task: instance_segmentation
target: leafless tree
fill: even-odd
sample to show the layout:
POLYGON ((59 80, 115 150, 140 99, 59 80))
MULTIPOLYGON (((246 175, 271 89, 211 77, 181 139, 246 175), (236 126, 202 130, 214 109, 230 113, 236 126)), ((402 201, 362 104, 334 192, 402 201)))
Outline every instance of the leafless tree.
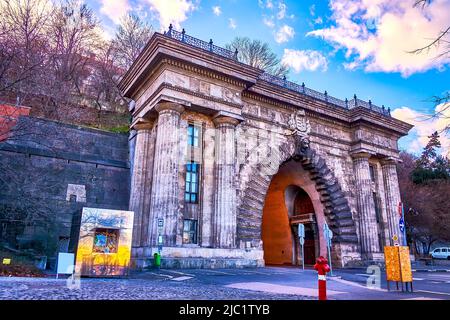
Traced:
POLYGON ((46 34, 49 19, 53 13, 53 5, 47 0, 5 0, 0 3, 0 96, 12 92, 14 93, 19 103, 31 88, 35 88, 48 55, 48 50, 46 34))
POLYGON ((138 15, 130 14, 122 18, 122 19, 120 24, 117 29, 115 36, 111 44, 112 52, 116 65, 125 72, 133 63, 154 32, 152 26, 141 20, 138 15))
POLYGON ((288 68, 282 64, 279 58, 273 53, 268 44, 258 40, 252 40, 247 37, 236 37, 232 42, 226 45, 226 48, 233 51, 238 50, 238 60, 242 62, 265 71, 273 75, 280 77, 286 76, 288 72, 288 68))
MULTIPOLYGON (((429 53, 432 48, 441 49, 436 57, 430 57, 433 59, 441 59, 450 56, 450 21, 448 25, 438 33, 434 39, 430 39, 430 42, 426 45, 420 48, 410 51, 410 53, 415 54, 424 54, 429 53)), ((442 105, 441 109, 435 111, 429 118, 445 119, 449 119, 448 115, 450 110, 450 91, 448 91, 441 96, 433 96, 431 99, 435 106, 442 105)), ((431 0, 415 0, 414 6, 424 9, 431 3, 431 0)), ((450 134, 450 123, 439 133, 450 134)))

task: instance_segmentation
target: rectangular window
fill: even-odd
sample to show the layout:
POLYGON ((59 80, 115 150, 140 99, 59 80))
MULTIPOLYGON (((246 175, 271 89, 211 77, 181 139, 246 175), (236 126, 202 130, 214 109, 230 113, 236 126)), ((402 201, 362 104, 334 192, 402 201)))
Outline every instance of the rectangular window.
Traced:
POLYGON ((371 181, 375 182, 375 167, 373 165, 369 165, 370 175, 371 181))
POLYGON ((375 212, 376 218, 377 223, 380 223, 381 217, 380 209, 379 206, 378 202, 377 195, 374 191, 373 194, 373 199, 375 208, 375 212))
POLYGON ((188 127, 188 144, 189 146, 198 147, 199 145, 199 134, 200 130, 199 127, 189 124, 188 127))
POLYGON ((183 243, 186 244, 196 244, 197 242, 197 220, 185 219, 183 225, 183 243))
POLYGON ((94 234, 94 241, 93 252, 98 253, 116 253, 118 244, 119 234, 119 230, 115 229, 97 228, 94 234))
POLYGON ((199 185, 199 164, 195 162, 191 162, 186 164, 185 191, 185 201, 188 203, 198 203, 199 185))

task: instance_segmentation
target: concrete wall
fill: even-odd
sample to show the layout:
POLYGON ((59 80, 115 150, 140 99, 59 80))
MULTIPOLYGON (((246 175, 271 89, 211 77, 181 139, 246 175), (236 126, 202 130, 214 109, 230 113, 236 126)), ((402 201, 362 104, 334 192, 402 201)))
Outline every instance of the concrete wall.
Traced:
MULTIPOLYGON (((55 236, 57 241, 62 237, 71 237, 69 251, 74 250, 78 236, 77 229, 82 207, 92 207, 128 210, 129 192, 129 155, 127 135, 110 133, 92 129, 78 127, 30 117, 20 119, 13 137, 0 145, 0 204, 9 208, 21 208, 29 212, 39 212, 54 217, 57 230, 55 236)), ((24 240, 33 238, 33 230, 26 228, 24 240)))

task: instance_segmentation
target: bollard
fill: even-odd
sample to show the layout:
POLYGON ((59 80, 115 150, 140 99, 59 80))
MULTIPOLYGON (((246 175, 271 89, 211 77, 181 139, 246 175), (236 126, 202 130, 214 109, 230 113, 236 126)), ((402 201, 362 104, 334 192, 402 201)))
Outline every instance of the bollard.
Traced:
POLYGON ((161 257, 162 256, 158 253, 154 253, 154 266, 156 269, 160 269, 161 257))
POLYGON ((326 289, 326 273, 330 271, 330 267, 329 267, 327 259, 322 256, 321 256, 316 260, 316 264, 314 265, 314 269, 318 271, 318 288, 319 292, 318 297, 319 300, 327 300, 326 289))

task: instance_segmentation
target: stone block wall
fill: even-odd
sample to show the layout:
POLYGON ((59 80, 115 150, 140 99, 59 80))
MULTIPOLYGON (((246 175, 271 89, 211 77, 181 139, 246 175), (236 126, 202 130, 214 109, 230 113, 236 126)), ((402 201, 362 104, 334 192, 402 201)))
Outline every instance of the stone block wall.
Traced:
MULTIPOLYGON (((54 235, 55 240, 62 248, 57 250, 74 251, 78 237, 77 228, 79 224, 82 207, 92 207, 128 210, 130 180, 129 175, 129 159, 128 136, 54 122, 31 117, 22 117, 10 139, 0 145, 0 206, 5 210, 19 209, 29 214, 42 214, 55 219, 56 231, 54 235)), ((26 227, 23 235, 18 235, 22 241, 32 240, 36 227, 26 227)), ((8 239, 7 223, 3 221, 2 228, 2 241, 14 242, 14 239, 8 239)))

